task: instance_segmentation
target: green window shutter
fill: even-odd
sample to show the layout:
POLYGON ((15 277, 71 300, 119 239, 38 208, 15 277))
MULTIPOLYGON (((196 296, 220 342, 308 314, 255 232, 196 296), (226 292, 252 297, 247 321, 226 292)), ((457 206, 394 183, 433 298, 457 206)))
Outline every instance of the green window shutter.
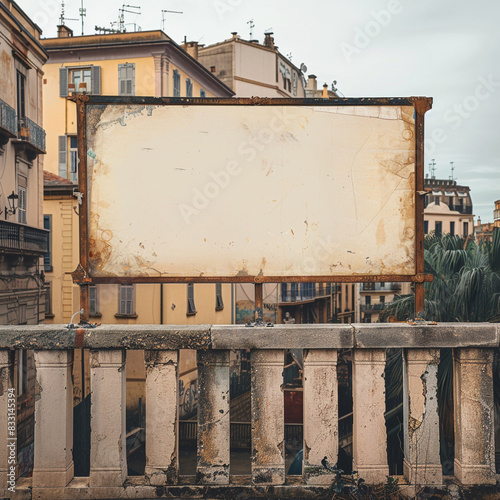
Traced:
POLYGON ((90 93, 98 95, 102 94, 101 93, 101 67, 99 66, 92 66, 91 69, 91 86, 90 93))
POLYGON ((59 176, 67 179, 67 139, 66 135, 58 137, 59 161, 59 176))
POLYGON ((60 93, 60 97, 67 97, 68 95, 68 69, 66 68, 59 68, 59 77, 60 93))

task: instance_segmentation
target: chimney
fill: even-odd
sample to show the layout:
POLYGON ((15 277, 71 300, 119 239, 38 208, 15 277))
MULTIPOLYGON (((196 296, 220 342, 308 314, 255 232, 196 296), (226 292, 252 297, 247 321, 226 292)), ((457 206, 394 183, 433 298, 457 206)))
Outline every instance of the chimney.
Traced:
POLYGON ((198 60, 198 42, 194 41, 188 42, 185 41, 181 46, 188 54, 196 60, 198 60))
POLYGON ((307 90, 317 91, 317 84, 316 75, 312 74, 308 76, 307 90))
POLYGON ((64 25, 58 25, 57 28, 57 34, 58 38, 62 38, 71 37, 73 36, 73 30, 68 27, 64 25))
POLYGON ((322 98, 329 98, 328 91, 328 87, 327 83, 324 83, 323 88, 322 94, 322 98))
POLYGON ((232 36, 232 39, 235 40, 239 38, 238 35, 239 34, 235 31, 236 32, 231 32, 232 36))
POLYGON ((266 32, 265 34, 265 38, 263 44, 265 46, 270 48, 274 48, 274 38, 272 37, 273 33, 274 32, 266 32))

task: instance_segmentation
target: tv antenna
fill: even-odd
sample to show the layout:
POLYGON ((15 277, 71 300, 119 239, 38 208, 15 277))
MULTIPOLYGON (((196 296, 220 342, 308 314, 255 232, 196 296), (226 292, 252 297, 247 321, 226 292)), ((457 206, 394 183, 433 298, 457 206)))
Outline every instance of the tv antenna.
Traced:
POLYGON ((78 21, 78 19, 70 18, 66 18, 65 15, 65 5, 64 0, 61 3, 61 10, 60 21, 60 25, 65 25, 65 21, 78 21))
POLYGON ((124 15, 125 12, 134 14, 139 15, 141 14, 140 10, 140 6, 135 6, 131 5, 123 4, 121 9, 119 9, 118 28, 119 32, 125 32, 125 28, 124 15), (132 10, 127 10, 129 9, 134 9, 132 10))
POLYGON ((164 30, 165 19, 165 15, 166 13, 183 14, 183 11, 165 10, 161 10, 162 17, 161 18, 161 28, 163 32, 164 30))
POLYGON ((250 30, 249 37, 250 35, 250 40, 253 40, 253 28, 255 27, 253 18, 246 23, 249 25, 250 30))
POLYGON ((84 0, 81 0, 81 6, 79 10, 79 14, 81 18, 81 25, 82 29, 81 31, 81 35, 84 36, 84 17, 86 17, 86 8, 84 8, 84 0))
POLYGON ((112 28, 98 27, 100 26, 95 25, 95 31, 99 33, 97 34, 115 33, 119 33, 119 30, 112 28))
POLYGON ((454 163, 452 160, 450 163, 451 171, 451 173, 450 180, 453 181, 455 180, 454 175, 454 169, 455 171, 454 163))
POLYGON ((430 163, 429 164, 429 168, 431 176, 431 179, 435 179, 436 165, 435 159, 432 159, 430 163))

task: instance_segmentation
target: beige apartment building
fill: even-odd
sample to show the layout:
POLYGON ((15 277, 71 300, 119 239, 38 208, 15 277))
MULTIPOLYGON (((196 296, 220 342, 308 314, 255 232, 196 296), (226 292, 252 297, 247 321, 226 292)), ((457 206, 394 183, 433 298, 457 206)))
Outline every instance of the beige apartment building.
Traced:
MULTIPOLYGON (((77 179, 76 105, 66 98, 73 92, 86 92, 92 94, 129 96, 210 97, 231 97, 233 92, 164 33, 160 30, 102 35, 74 36, 68 27, 58 26, 58 38, 44 39, 42 43, 50 56, 44 68, 44 100, 47 111, 46 120, 48 152, 46 160, 45 214, 52 231, 52 265, 46 271, 52 297, 48 320, 55 323, 67 323, 79 308, 78 289, 72 282, 70 274, 79 263, 78 250, 77 198, 73 197, 77 179)), ((230 323, 231 289, 230 285, 219 286, 215 285, 106 285, 91 287, 90 320, 105 323, 138 323, 147 324, 172 323, 184 324, 207 323, 230 323)))
POLYGON ((447 233, 454 235, 458 235, 465 238, 473 235, 474 229, 474 222, 473 207, 469 187, 458 185, 455 180, 446 180, 433 178, 424 179, 424 187, 428 192, 424 199, 424 234, 428 234, 434 231, 437 235, 447 233))
POLYGON ((254 96, 277 98, 282 97, 302 98, 306 97, 305 89, 306 85, 302 71, 280 52, 274 42, 273 33, 266 33, 262 45, 256 40, 244 40, 234 31, 232 37, 221 42, 207 46, 200 46, 195 42, 187 42, 187 49, 192 51, 201 63, 226 85, 233 90, 237 97, 250 97, 254 96))
MULTIPOLYGON (((0 0, 0 237, 0 325, 35 325, 44 320, 45 298, 43 259, 47 251, 48 233, 44 228, 43 209, 43 157, 45 153, 45 132, 42 126, 42 67, 47 59, 47 54, 40 42, 41 31, 15 3, 9 0, 0 0)), ((33 364, 33 350, 16 351, 14 383, 17 397, 17 476, 26 475, 33 465, 34 396, 35 380, 33 364)))

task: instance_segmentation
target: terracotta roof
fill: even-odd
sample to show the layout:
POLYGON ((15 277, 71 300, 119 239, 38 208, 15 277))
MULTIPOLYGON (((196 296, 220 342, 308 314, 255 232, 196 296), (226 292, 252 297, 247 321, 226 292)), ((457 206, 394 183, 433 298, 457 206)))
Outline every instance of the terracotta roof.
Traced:
POLYGON ((54 186, 75 186, 77 185, 70 180, 69 180, 52 173, 45 170, 44 171, 44 185, 45 187, 54 186))

